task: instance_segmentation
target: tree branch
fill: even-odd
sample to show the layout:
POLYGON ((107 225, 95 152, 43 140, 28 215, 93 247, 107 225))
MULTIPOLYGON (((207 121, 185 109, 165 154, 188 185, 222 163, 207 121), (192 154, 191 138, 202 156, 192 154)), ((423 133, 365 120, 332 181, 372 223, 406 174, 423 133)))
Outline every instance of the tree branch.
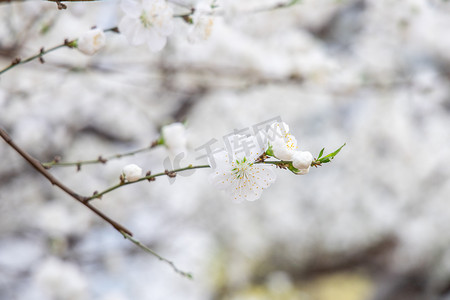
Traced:
MULTIPOLYGON (((73 40, 70 40, 70 42, 67 38, 63 43, 50 48, 46 50, 42 47, 39 52, 39 53, 29 57, 25 59, 16 58, 12 61, 10 65, 1 70, 0 71, 0 75, 17 66, 20 65, 27 63, 36 59, 39 59, 43 64, 43 56, 51 52, 64 47, 72 48, 76 47, 76 45, 77 39, 73 40)), ((117 27, 107 29, 103 31, 107 32, 110 31, 114 32, 118 32, 118 31, 117 27)), ((1 3, 2 0, 0 0, 1 3)))
POLYGON ((11 138, 4 129, 0 128, 0 135, 5 141, 8 144, 17 152, 32 166, 48 180, 51 184, 56 186, 76 200, 87 207, 97 215, 108 223, 115 228, 118 232, 124 232, 132 236, 132 233, 126 228, 122 225, 113 220, 109 217, 104 214, 86 201, 87 198, 80 195, 76 193, 57 179, 41 165, 41 163, 26 152, 13 142, 11 138))

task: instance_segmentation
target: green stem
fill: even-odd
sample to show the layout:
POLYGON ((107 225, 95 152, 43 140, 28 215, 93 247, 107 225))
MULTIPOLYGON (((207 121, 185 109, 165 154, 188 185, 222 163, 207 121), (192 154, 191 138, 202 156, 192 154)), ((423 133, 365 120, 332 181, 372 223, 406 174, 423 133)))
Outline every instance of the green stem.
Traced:
POLYGON ((202 165, 194 166, 190 165, 187 167, 181 168, 154 174, 143 177, 135 181, 131 182, 120 182, 120 183, 109 188, 99 193, 97 193, 85 199, 86 202, 90 201, 94 199, 98 199, 102 197, 104 195, 123 186, 136 183, 141 181, 148 180, 161 176, 168 176, 172 174, 176 175, 177 172, 180 172, 188 170, 206 168, 210 168, 210 166, 208 165, 202 165))
MULTIPOLYGON (((66 47, 71 48, 77 47, 76 46, 77 39, 71 41, 67 40, 66 39, 63 43, 53 47, 46 50, 43 47, 38 54, 34 55, 22 60, 17 58, 8 66, 1 70, 0 71, 0 76, 4 73, 17 66, 27 63, 36 59, 41 58, 45 55, 58 49, 66 47)), ((103 31, 107 32, 109 31, 118 32, 118 31, 117 27, 113 27, 105 30, 103 31)))
MULTIPOLYGON (((123 181, 102 191, 84 199, 88 202, 95 199, 100 199, 104 195, 117 189, 121 187, 139 182, 146 180, 151 180, 157 177, 164 176, 176 176, 176 173, 181 172, 188 170, 207 168, 211 167, 208 165, 199 165, 195 166, 189 165, 189 166, 182 168, 171 170, 167 170, 163 172, 158 173, 145 176, 135 181, 130 182, 126 181, 127 182, 123 181)), ((262 162, 255 162, 258 164, 262 163, 266 164, 281 165, 286 165, 292 163, 291 161, 264 161, 262 162)))
POLYGON ((191 273, 187 272, 185 272, 177 268, 175 264, 171 261, 163 257, 154 251, 143 244, 138 240, 134 238, 125 232, 121 231, 120 232, 124 237, 125 238, 129 240, 142 249, 147 252, 158 258, 161 261, 165 262, 170 265, 175 272, 181 275, 190 279, 194 278, 193 277, 191 273))
POLYGON ((97 159, 93 160, 89 160, 73 162, 60 162, 56 159, 50 162, 48 162, 42 163, 42 166, 46 168, 50 168, 54 166, 63 167, 75 166, 79 168, 83 165, 102 163, 105 163, 110 160, 115 159, 119 159, 123 157, 132 156, 136 154, 144 152, 149 151, 159 145, 155 140, 149 147, 147 147, 139 149, 124 153, 116 154, 106 157, 99 156, 97 159))

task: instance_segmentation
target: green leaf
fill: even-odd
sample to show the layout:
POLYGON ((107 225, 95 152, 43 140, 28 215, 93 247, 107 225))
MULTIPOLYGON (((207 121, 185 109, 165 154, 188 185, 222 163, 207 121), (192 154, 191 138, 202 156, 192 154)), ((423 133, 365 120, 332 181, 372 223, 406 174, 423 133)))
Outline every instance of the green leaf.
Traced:
POLYGON ((269 157, 270 156, 274 157, 274 153, 273 152, 271 144, 266 151, 266 153, 269 157))
POLYGON ((322 148, 317 158, 318 159, 320 159, 323 154, 325 148, 322 148))
POLYGON ((342 146, 333 152, 317 160, 320 161, 322 163, 327 163, 331 161, 341 150, 346 144, 345 142, 342 146))
POLYGON ((297 173, 300 171, 291 164, 293 163, 289 163, 288 168, 291 172, 296 173, 297 173))
POLYGON ((158 140, 157 141, 157 145, 163 145, 165 144, 165 140, 162 134, 161 134, 158 140))

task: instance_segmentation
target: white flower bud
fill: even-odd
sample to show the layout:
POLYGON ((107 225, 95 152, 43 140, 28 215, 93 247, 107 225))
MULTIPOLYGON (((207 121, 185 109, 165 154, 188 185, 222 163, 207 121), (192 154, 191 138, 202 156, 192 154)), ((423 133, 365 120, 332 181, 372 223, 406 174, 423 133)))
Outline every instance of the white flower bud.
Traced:
POLYGON ((307 151, 297 151, 293 154, 292 159, 292 163, 294 167, 300 170, 299 174, 304 174, 308 173, 313 159, 313 157, 311 153, 307 151))
POLYGON ((136 181, 142 177, 142 169, 138 166, 134 164, 129 164, 123 168, 122 173, 127 181, 129 182, 133 182, 136 181))
POLYGON ((164 141, 164 143, 170 152, 175 155, 186 151, 187 142, 186 131, 185 126, 181 123, 173 123, 162 128, 162 134, 164 141))
POLYGON ((96 53, 98 51, 105 46, 106 40, 105 34, 104 34, 103 30, 98 29, 96 28, 97 29, 92 29, 86 32, 78 39, 77 43, 77 47, 79 51, 87 55, 92 55, 96 53))

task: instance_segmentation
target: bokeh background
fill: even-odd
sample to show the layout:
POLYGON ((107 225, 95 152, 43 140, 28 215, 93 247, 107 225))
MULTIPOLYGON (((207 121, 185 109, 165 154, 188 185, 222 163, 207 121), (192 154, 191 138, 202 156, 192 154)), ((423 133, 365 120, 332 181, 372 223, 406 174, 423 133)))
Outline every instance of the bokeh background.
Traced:
MULTIPOLYGON (((4 143, 0 143, 0 299, 103 300, 215 299, 220 300, 387 300, 450 299, 450 170, 447 166, 450 154, 450 2, 438 0, 305 0, 289 8, 273 9, 280 1, 221 1, 222 14, 215 16, 212 35, 206 42, 188 43, 189 24, 177 18, 175 31, 162 51, 154 54, 145 47, 131 47, 120 34, 108 33, 106 48, 91 58, 73 49, 61 49, 45 56, 45 65, 36 61, 12 69, 0 76, 0 125, 8 131, 16 143, 42 162, 61 156, 64 161, 91 159, 145 147, 157 137, 161 126, 177 121, 187 122, 190 157, 184 162, 205 163, 194 150, 211 140, 276 117, 288 123, 301 148, 317 155, 323 146, 328 152, 348 143, 334 161, 301 177, 280 169, 277 180, 256 202, 236 203, 207 183, 210 170, 202 169, 189 176, 178 176, 172 185, 166 177, 121 188, 94 202, 97 207, 130 229, 137 238, 194 276, 194 280, 183 279, 164 263, 133 245, 106 223, 45 180, 4 143)), ((116 26, 122 14, 116 0, 67 4, 69 9, 58 11, 55 4, 43 1, 0 3, 0 67, 6 66, 16 57, 24 58, 79 35, 93 26, 108 28, 116 26)), ((152 151, 98 165, 50 169, 54 175, 80 194, 88 195, 116 184, 123 165, 134 163, 154 172, 162 171, 168 152, 163 146, 152 151)))

